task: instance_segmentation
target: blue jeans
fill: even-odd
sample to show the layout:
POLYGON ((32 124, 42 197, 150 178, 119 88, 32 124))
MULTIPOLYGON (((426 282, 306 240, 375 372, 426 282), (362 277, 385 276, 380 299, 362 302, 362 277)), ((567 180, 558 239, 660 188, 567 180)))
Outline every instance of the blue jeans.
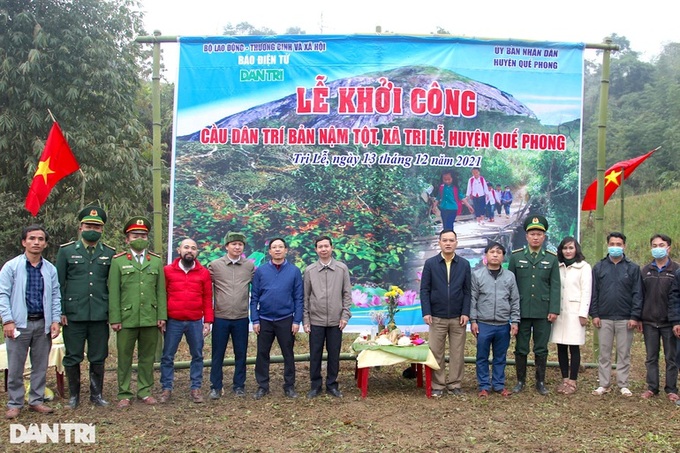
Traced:
POLYGON ((440 210, 442 221, 442 230, 454 230, 454 225, 457 214, 457 210, 452 210, 442 209, 440 210))
POLYGON ((479 331, 477 339, 476 372, 479 390, 488 390, 501 391, 505 386, 505 377, 506 355, 510 342, 510 325, 508 324, 497 326, 480 322, 478 323, 479 331), (491 383, 489 379, 489 355, 491 349, 493 351, 491 383))
POLYGON ((233 390, 239 388, 244 389, 246 378, 246 365, 249 330, 249 318, 244 318, 232 320, 231 319, 215 318, 212 331, 212 363, 210 375, 211 389, 222 390, 223 386, 223 362, 230 334, 234 351, 235 361, 233 380, 233 390))
POLYGON ((184 321, 168 319, 166 323, 166 329, 164 337, 164 344, 161 362, 161 376, 160 380, 163 390, 172 390, 174 379, 174 358, 183 335, 186 337, 191 356, 190 371, 191 389, 200 389, 202 384, 203 362, 203 348, 204 344, 203 329, 203 320, 191 321, 184 321))
POLYGON ((495 205, 493 204, 486 204, 486 215, 488 218, 489 219, 493 219, 495 214, 494 209, 495 211, 495 205))
POLYGON ((478 197, 472 197, 473 207, 474 207, 475 217, 483 217, 485 214, 486 209, 486 205, 485 196, 482 196, 478 197))

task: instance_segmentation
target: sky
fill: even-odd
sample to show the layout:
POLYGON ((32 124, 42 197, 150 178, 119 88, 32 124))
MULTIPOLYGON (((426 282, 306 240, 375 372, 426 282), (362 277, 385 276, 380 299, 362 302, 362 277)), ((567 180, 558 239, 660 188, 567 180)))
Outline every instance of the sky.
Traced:
MULTIPOLYGON (((594 43, 602 43, 606 37, 615 33, 628 39, 633 50, 639 52, 643 60, 649 61, 660 53, 664 45, 670 42, 680 42, 680 29, 677 25, 677 17, 668 10, 668 2, 659 0, 647 0, 642 7, 632 7, 630 3, 575 0, 561 4, 535 0, 521 0, 515 3, 504 0, 482 0, 461 2, 456 0, 420 0, 400 7, 393 1, 344 0, 340 2, 323 2, 316 0, 258 0, 251 2, 235 2, 220 0, 169 1, 165 0, 140 0, 145 16, 145 25, 148 33, 158 30, 165 36, 207 36, 222 35, 223 26, 247 22, 258 28, 267 27, 282 35, 288 27, 299 27, 308 34, 373 34, 378 26, 385 32, 400 34, 430 34, 441 28, 456 36, 472 38, 487 38, 594 43)), ((163 44, 163 63, 167 69, 163 76, 170 81, 176 81, 178 44, 163 44)), ((595 50, 590 50, 586 57, 595 57, 595 50)))

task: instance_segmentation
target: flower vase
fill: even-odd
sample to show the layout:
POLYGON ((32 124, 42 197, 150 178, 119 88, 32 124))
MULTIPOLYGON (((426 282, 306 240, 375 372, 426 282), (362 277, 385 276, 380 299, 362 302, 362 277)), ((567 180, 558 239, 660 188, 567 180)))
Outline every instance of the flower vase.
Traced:
POLYGON ((378 334, 379 336, 384 329, 385 329, 385 325, 381 323, 379 323, 378 326, 378 334))

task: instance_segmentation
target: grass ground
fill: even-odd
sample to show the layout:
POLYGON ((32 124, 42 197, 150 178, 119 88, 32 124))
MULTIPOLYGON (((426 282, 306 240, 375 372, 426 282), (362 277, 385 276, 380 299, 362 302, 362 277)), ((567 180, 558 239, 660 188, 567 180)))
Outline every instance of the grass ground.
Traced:
MULTIPOLYGON (((619 451, 679 451, 680 447, 677 431, 680 424, 680 410, 662 396, 644 401, 637 396, 644 390, 644 348, 641 334, 635 333, 631 387, 635 396, 628 399, 615 392, 599 398, 589 392, 597 386, 597 369, 585 368, 580 375, 578 392, 570 396, 558 395, 553 391, 561 379, 558 368, 548 368, 547 380, 552 393, 544 398, 531 388, 507 399, 494 394, 485 400, 477 397, 473 364, 466 365, 463 397, 446 396, 441 399, 428 399, 414 381, 402 378, 404 366, 396 365, 371 371, 368 398, 362 400, 354 382, 354 362, 342 361, 340 381, 345 398, 337 399, 325 395, 312 400, 284 398, 282 391, 282 365, 272 364, 272 394, 258 402, 250 397, 255 389, 253 366, 248 366, 247 398, 237 399, 228 393, 220 400, 196 404, 188 399, 189 370, 178 370, 171 403, 149 407, 136 402, 130 409, 95 408, 88 403, 87 392, 83 394, 85 402, 75 411, 67 410, 62 399, 50 403, 57 410, 53 416, 44 416, 24 411, 16 422, 26 425, 33 423, 95 423, 97 445, 8 445, 9 422, 0 420, 0 438, 7 451, 221 451, 275 452, 286 451, 476 451, 602 452, 619 451)), ((302 396, 308 389, 308 362, 297 363, 297 389, 302 396)), ((109 371, 106 378, 105 398, 115 402, 115 372, 109 371)), ((307 353, 306 335, 300 333, 295 352, 307 353)), ((468 336, 466 356, 474 356, 474 337, 468 336)), ((583 351, 583 363, 593 362, 592 351, 587 346, 583 351)), ((225 366, 225 389, 229 387, 233 369, 225 366)), ((349 352, 354 335, 347 333, 343 351, 349 352)), ((176 360, 188 360, 189 356, 183 343, 176 360)), ((508 385, 514 385, 514 367, 507 367, 508 385)), ((114 370, 116 361, 114 348, 106 367, 114 370)), ((209 383, 207 368, 204 373, 204 393, 207 398, 209 383)), ((50 370, 47 384, 54 389, 55 375, 50 370)), ((254 355, 254 338, 251 337, 250 356, 254 355)), ((533 385, 533 374, 530 368, 528 382, 533 385)), ((554 347, 549 360, 556 361, 554 347)), ((4 404, 6 396, 0 392, 0 402, 4 404)), ((205 352, 208 357, 210 349, 208 341, 205 352)), ((157 395, 161 388, 156 384, 154 391, 157 395)))

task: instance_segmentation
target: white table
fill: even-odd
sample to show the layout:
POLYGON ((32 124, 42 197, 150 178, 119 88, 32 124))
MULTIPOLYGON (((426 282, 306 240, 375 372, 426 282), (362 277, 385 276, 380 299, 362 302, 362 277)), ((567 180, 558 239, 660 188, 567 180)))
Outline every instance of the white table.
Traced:
MULTIPOLYGON (((63 359, 65 355, 65 348, 60 336, 53 341, 49 357, 48 367, 55 367, 57 383, 57 392, 60 397, 64 397, 64 374, 63 359)), ((0 345, 0 370, 4 370, 4 389, 7 393, 8 375, 8 370, 6 344, 4 343, 0 345)), ((29 356, 26 362, 26 370, 31 370, 30 356, 29 356)))

